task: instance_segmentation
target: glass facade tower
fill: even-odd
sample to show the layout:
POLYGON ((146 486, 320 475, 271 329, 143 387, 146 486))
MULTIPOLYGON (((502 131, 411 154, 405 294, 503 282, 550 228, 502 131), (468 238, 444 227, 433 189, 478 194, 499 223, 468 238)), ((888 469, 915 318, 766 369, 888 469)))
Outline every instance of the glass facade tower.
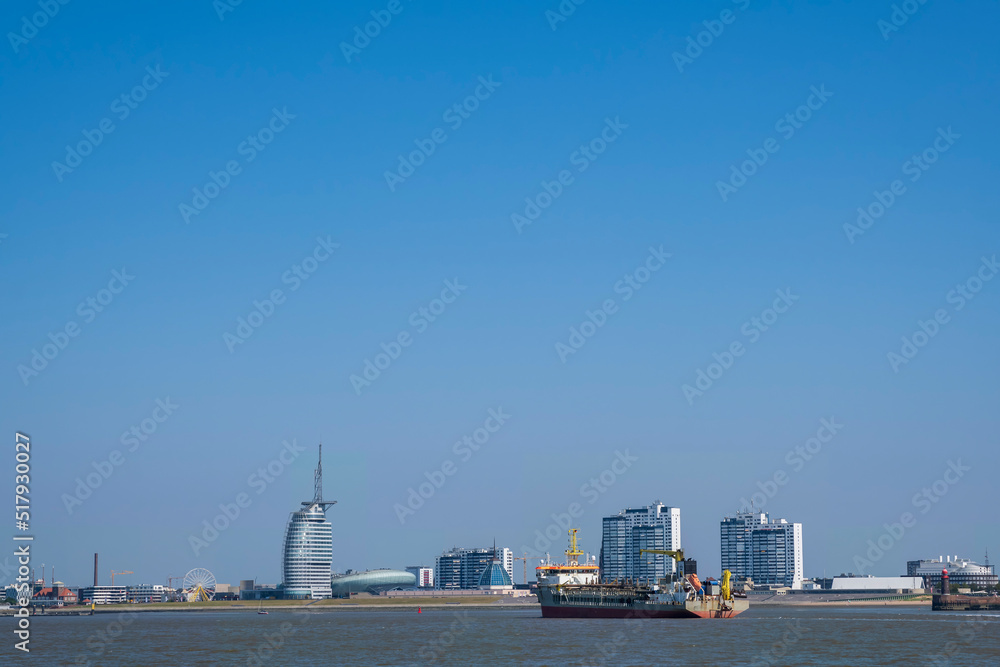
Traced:
POLYGON ((315 475, 313 500, 301 502, 304 508, 291 514, 286 528, 283 549, 282 568, 285 599, 320 599, 332 597, 331 581, 332 571, 332 525, 324 516, 328 507, 337 501, 324 501, 322 495, 321 444, 319 462, 315 475))

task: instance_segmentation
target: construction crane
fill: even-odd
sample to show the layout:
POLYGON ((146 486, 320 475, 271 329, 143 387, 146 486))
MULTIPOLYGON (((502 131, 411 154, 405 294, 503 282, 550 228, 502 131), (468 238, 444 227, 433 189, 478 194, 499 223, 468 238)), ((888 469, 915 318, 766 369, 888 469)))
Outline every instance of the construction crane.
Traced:
POLYGON ((111 582, 113 586, 114 584, 114 578, 116 575, 127 574, 134 574, 134 572, 130 571, 116 571, 112 569, 111 572, 111 582))
POLYGON ((527 562, 530 560, 540 560, 544 561, 548 559, 545 557, 528 557, 526 551, 523 557, 514 557, 513 560, 516 561, 520 560, 523 561, 524 577, 524 584, 528 584, 527 575, 527 562))

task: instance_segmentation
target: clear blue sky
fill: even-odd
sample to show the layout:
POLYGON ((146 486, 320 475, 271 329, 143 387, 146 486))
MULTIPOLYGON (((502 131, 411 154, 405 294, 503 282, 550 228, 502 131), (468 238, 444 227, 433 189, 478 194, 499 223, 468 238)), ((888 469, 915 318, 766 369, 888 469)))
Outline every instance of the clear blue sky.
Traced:
MULTIPOLYGON (((0 47, 3 123, 0 270, 4 288, 0 429, 11 444, 17 428, 32 435, 32 514, 37 566, 56 564, 58 579, 85 585, 98 550, 103 584, 110 568, 136 571, 124 581, 158 582, 194 567, 209 567, 221 582, 278 581, 281 538, 288 512, 311 495, 316 445, 322 438, 337 570, 428 563, 446 547, 497 542, 519 550, 576 501, 584 549, 598 550, 601 515, 658 500, 681 507, 683 546, 711 574, 719 568, 719 520, 780 470, 788 479, 763 509, 804 524, 806 575, 857 570, 853 560, 908 510, 917 521, 868 572, 901 575, 907 559, 1000 550, 995 498, 1000 280, 989 282, 960 311, 947 295, 998 251, 998 7, 996 2, 927 3, 886 39, 877 22, 891 20, 892 2, 586 2, 553 29, 545 13, 559 3, 409 3, 348 63, 341 45, 388 3, 241 3, 221 19, 209 0, 161 5, 70 2, 26 41, 0 47), (197 557, 187 538, 243 491, 253 502, 197 557), (450 459, 457 471, 402 525, 392 507, 450 459), (940 308, 949 321, 896 373, 886 357, 940 308), (402 331, 411 343, 359 396, 349 379, 402 331), (285 301, 231 353, 223 336, 276 288, 285 301), (565 364, 555 347, 609 298, 614 314, 565 364), (898 178, 906 191, 851 244, 843 228, 898 178), (70 515, 63 497, 117 449, 125 461, 70 515), (565 170, 573 182, 520 234, 510 219, 565 170), (688 401, 682 389, 735 341, 745 350, 708 390, 688 401), (247 479, 293 439, 308 448, 258 495, 247 479), (778 150, 724 202, 718 184, 771 137, 778 150), (798 471, 785 457, 831 417, 845 427, 798 471), (500 407, 512 417, 467 461, 452 449, 500 407), (188 223, 180 208, 232 160, 238 174, 188 223), (120 439, 168 397, 179 407, 133 452, 120 439), (440 128, 434 153, 392 190, 384 174, 440 128), (732 21, 680 72, 673 56, 729 8, 732 21), (925 514, 912 498, 944 475, 950 460, 971 466, 925 514), (78 333, 36 377, 17 370, 70 323, 78 333), (637 459, 607 491, 585 497, 580 488, 627 450, 637 459), (914 183, 903 164, 934 145, 939 128, 960 135, 914 183), (619 283, 661 246, 671 256, 629 300, 619 283), (114 128, 70 173, 53 166, 104 120, 114 128), (292 269, 317 248, 317 236, 340 245, 296 290, 292 269), (466 289, 423 331, 418 313, 455 280, 466 289), (823 86, 830 94, 793 133, 779 122, 823 86), (765 332, 750 326, 786 288, 798 299, 765 332), (600 136, 608 119, 626 125, 592 162, 573 153, 600 136), (449 109, 475 93, 481 77, 494 82, 458 127, 449 109), (262 151, 239 146, 273 121, 273 110, 288 114, 262 151), (123 267, 132 278, 119 294, 100 293, 123 267), (91 315, 87 298, 113 299, 91 315), (134 109, 122 105, 146 79, 134 109)), ((2 11, 2 30, 19 32, 38 4, 18 0, 2 11)), ((12 447, 6 448, 3 490, 12 495, 12 447)))

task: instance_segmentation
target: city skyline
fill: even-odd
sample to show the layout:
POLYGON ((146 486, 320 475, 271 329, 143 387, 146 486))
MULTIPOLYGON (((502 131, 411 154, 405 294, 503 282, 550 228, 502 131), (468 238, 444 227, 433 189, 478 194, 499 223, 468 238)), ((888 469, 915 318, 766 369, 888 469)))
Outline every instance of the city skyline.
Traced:
POLYGON ((946 553, 981 554, 1000 543, 990 472, 1000 468, 996 333, 1000 319, 997 98, 996 2, 925 3, 896 26, 891 2, 852 2, 582 3, 568 16, 548 17, 557 7, 518 1, 483 6, 407 0, 383 27, 386 3, 314 3, 277 10, 245 2, 220 15, 209 1, 183 1, 137 12, 106 5, 65 4, 43 27, 30 25, 37 1, 10 7, 4 32, 19 36, 0 53, 6 125, 0 206, 0 272, 6 316, 0 324, 0 430, 30 434, 34 566, 55 564, 64 582, 89 583, 91 557, 152 584, 203 566, 225 581, 281 579, 280 543, 290 510, 308 497, 317 444, 323 441, 335 570, 404 566, 432 560, 445 546, 491 544, 562 554, 566 520, 578 527, 583 550, 598 553, 604 516, 658 499, 684 512, 683 548, 707 573, 720 571, 718 521, 747 504, 806 526, 806 573, 851 571, 898 576, 907 560, 946 553))

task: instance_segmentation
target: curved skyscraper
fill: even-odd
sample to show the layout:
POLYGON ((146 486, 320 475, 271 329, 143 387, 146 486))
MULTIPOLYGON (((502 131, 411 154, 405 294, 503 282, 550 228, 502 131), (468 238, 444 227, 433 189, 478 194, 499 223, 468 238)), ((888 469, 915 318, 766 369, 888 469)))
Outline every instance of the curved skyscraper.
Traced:
POLYGON ((291 513, 284 537, 282 570, 285 597, 296 599, 319 599, 332 597, 331 582, 332 550, 332 526, 325 516, 326 509, 337 501, 324 501, 322 497, 322 469, 320 444, 319 461, 315 474, 313 500, 301 502, 304 509, 291 513))

